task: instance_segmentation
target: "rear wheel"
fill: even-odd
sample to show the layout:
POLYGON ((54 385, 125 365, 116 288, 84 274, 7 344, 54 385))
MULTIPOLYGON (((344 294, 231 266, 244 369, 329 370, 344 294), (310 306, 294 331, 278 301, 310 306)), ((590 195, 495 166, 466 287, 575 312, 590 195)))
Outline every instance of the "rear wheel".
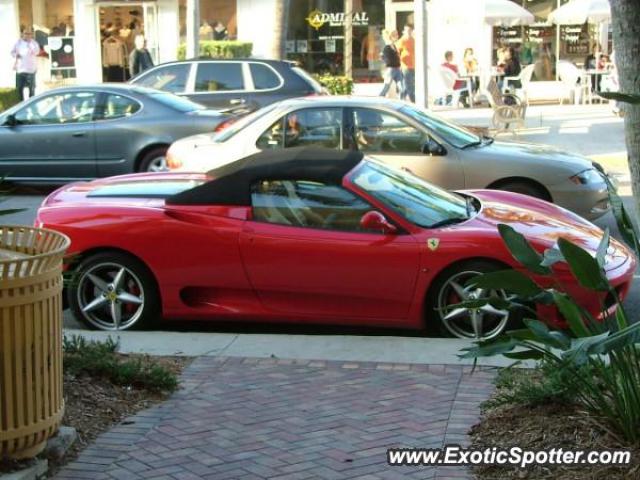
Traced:
POLYGON ((524 181, 509 181, 494 187, 495 189, 505 191, 522 194, 543 200, 549 201, 551 200, 549 194, 540 186, 524 181))
POLYGON ((167 165, 166 156, 168 149, 167 147, 158 147, 151 150, 144 155, 140 163, 138 171, 141 172, 163 172, 169 170, 167 165))
POLYGON ((460 338, 481 339, 485 340, 494 338, 501 334, 510 323, 511 311, 497 309, 488 304, 476 309, 469 309, 454 306, 465 301, 486 299, 492 297, 507 298, 507 294, 502 290, 492 290, 468 287, 467 281, 484 273, 499 270, 501 266, 485 261, 472 261, 461 264, 455 265, 444 272, 436 279, 429 292, 427 303, 427 325, 431 331, 435 330, 442 334, 460 338))
POLYGON ((156 320, 160 313, 158 292, 155 280, 147 267, 137 259, 126 254, 105 252, 91 256, 80 263, 73 278, 71 286, 67 290, 69 304, 75 317, 93 329, 113 331, 142 328, 156 320))

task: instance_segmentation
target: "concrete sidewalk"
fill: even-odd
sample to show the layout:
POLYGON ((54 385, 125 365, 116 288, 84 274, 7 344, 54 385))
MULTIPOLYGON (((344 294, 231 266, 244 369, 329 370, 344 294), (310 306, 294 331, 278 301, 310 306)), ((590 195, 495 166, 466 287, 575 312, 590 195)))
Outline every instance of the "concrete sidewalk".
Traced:
MULTIPOLYGON (((159 355, 248 357, 307 360, 371 362, 383 362, 409 364, 442 364, 459 366, 473 364, 472 360, 462 360, 458 358, 462 348, 471 345, 471 341, 458 339, 392 336, 322 335, 309 335, 249 333, 186 332, 165 331, 143 332, 130 331, 115 333, 70 329, 65 329, 65 335, 80 335, 88 339, 105 340, 109 337, 119 339, 121 353, 142 353, 152 355, 159 355)), ((478 365, 505 366, 510 365, 513 361, 500 357, 479 359, 478 365)))

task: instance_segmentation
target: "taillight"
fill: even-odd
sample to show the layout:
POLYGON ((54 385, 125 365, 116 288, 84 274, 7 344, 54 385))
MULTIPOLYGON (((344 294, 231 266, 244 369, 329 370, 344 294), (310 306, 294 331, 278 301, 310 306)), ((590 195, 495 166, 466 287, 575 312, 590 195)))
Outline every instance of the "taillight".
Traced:
POLYGON ((166 160, 167 166, 169 170, 173 170, 178 169, 182 167, 182 161, 177 157, 169 150, 166 155, 166 160))
POLYGON ((231 125, 235 123, 235 122, 239 119, 235 117, 226 120, 219 124, 218 124, 214 130, 215 133, 218 133, 229 127, 231 125))

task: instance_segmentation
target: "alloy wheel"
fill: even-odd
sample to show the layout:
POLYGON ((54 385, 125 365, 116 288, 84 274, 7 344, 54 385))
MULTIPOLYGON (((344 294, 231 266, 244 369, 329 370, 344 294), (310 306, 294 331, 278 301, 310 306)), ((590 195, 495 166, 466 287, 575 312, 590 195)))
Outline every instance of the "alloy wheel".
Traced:
POLYGON ((169 171, 168 164, 167 166, 166 156, 162 155, 164 156, 159 156, 152 159, 149 163, 147 168, 147 172, 164 172, 169 171))
POLYGON ((454 305, 471 300, 481 300, 496 297, 504 299, 508 298, 505 292, 501 290, 491 290, 472 287, 466 285, 470 279, 483 273, 476 271, 463 271, 452 276, 443 284, 438 293, 436 307, 442 323, 446 330, 456 337, 487 340, 498 336, 505 328, 509 320, 510 311, 498 309, 489 304, 476 308, 453 307, 454 305))
POLYGON ((125 330, 131 327, 138 321, 144 310, 144 286, 140 279, 129 269, 121 264, 108 262, 97 264, 82 272, 77 284, 77 297, 78 305, 85 319, 94 326, 102 330, 125 330))

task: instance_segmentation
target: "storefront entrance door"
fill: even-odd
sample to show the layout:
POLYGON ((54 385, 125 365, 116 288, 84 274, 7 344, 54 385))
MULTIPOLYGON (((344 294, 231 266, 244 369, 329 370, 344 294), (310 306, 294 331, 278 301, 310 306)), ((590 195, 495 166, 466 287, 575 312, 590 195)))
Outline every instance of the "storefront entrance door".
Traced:
POLYGON ((145 37, 147 41, 147 46, 155 65, 159 63, 158 32, 158 17, 157 4, 154 2, 146 2, 142 4, 143 8, 144 28, 145 37))

